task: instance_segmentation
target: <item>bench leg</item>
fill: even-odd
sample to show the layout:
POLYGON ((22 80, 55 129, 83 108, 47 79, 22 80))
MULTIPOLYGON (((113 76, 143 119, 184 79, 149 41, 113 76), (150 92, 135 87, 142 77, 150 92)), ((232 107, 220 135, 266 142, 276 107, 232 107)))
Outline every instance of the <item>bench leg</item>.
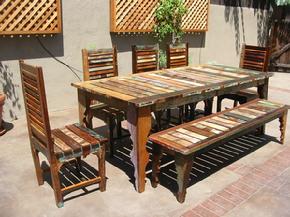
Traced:
POLYGON ((288 111, 286 109, 286 113, 285 111, 284 114, 280 117, 279 118, 280 126, 280 130, 281 134, 280 139, 281 144, 284 144, 285 140, 286 127, 287 119, 287 115, 288 111))
POLYGON ((193 155, 187 155, 187 156, 177 153, 176 152, 175 158, 175 162, 177 174, 178 191, 176 196, 178 201, 178 202, 183 203, 185 199, 186 192, 186 188, 188 187, 189 182, 189 178, 190 172, 192 168, 193 160, 193 155))
POLYGON ((162 156, 162 151, 160 146, 155 144, 153 144, 153 151, 152 149, 153 154, 152 169, 152 178, 151 183, 152 187, 156 188, 159 182, 160 165, 160 160, 162 156))

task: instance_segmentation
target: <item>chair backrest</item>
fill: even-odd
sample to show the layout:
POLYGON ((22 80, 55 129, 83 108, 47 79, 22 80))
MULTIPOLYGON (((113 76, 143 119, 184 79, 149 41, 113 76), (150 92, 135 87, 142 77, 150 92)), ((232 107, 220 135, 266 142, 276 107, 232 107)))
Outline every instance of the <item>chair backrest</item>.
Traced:
POLYGON ((184 43, 176 45, 169 44, 171 45, 167 45, 167 68, 173 68, 177 67, 188 66, 188 43, 184 43))
POLYGON ((132 66, 133 74, 138 73, 149 71, 153 71, 158 69, 158 45, 133 45, 132 48, 132 66))
POLYGON ((48 157, 52 156, 53 150, 53 141, 51 135, 51 130, 49 120, 47 105, 43 75, 42 68, 29 65, 25 64, 23 60, 19 61, 23 92, 27 121, 28 130, 31 143, 39 146, 39 149, 48 157))
POLYGON ((247 45, 244 44, 242 48, 240 64, 241 69, 242 68, 249 69, 266 72, 268 70, 269 54, 269 48, 267 47, 261 47, 257 46, 247 45))
POLYGON ((85 81, 111 77, 116 76, 118 76, 117 55, 117 51, 115 45, 113 48, 103 49, 98 49, 92 50, 82 49, 83 69, 83 73, 84 79, 85 81))

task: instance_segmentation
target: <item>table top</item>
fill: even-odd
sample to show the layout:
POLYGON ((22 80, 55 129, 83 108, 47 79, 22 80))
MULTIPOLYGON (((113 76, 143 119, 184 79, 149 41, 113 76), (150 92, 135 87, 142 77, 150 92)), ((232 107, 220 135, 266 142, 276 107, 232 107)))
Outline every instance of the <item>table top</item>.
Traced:
POLYGON ((171 69, 167 69, 149 72, 134 74, 126 76, 121 76, 91 81, 80 82, 71 84, 76 88, 81 89, 96 95, 100 95, 134 104, 138 107, 146 106, 166 99, 181 95, 186 96, 205 93, 204 92, 213 91, 228 87, 236 86, 247 83, 264 79, 273 75, 272 73, 268 73, 232 67, 220 65, 197 65, 171 69))

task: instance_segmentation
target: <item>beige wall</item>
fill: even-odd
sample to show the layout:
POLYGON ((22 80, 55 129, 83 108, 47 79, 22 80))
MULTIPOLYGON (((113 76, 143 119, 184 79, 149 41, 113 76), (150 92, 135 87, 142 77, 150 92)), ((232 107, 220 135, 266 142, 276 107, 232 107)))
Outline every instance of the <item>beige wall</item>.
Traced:
MULTIPOLYGON (((62 0, 63 14, 63 34, 55 36, 49 36, 40 38, 43 43, 56 57, 68 64, 80 70, 82 69, 81 57, 81 48, 98 48, 111 47, 112 43, 117 45, 119 53, 118 57, 120 74, 123 75, 131 72, 131 45, 136 44, 145 44, 156 43, 150 34, 122 35, 110 34, 109 29, 109 0, 88 0, 84 1, 78 0, 62 0)), ((76 77, 72 74, 70 70, 57 62, 44 51, 34 36, 21 38, 16 36, 14 38, 6 37, 0 39, 0 88, 4 87, 6 93, 8 98, 4 111, 4 118, 8 121, 15 118, 23 117, 24 112, 19 74, 18 64, 17 60, 21 58, 32 64, 42 66, 44 71, 46 88, 49 110, 60 110, 77 106, 77 101, 76 90, 70 86, 71 82, 77 81, 76 77)), ((234 8, 221 6, 211 5, 209 16, 209 31, 206 33, 198 33, 185 36, 185 41, 188 41, 190 45, 190 64, 196 64, 210 62, 216 62, 235 66, 238 65, 240 48, 242 43, 254 44, 263 44, 264 38, 265 22, 266 12, 247 8, 234 8)), ((82 76, 81 72, 78 72, 79 76, 82 76)))

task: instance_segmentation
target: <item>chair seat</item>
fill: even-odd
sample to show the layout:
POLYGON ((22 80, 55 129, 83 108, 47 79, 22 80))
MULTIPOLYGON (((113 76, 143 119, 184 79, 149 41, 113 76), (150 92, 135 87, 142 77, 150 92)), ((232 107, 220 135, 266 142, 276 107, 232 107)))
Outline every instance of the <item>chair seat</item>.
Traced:
POLYGON ((92 130, 81 126, 80 124, 74 124, 72 125, 68 125, 62 128, 52 130, 52 136, 54 140, 54 152, 58 160, 61 162, 67 161, 74 158, 81 157, 81 156, 86 157, 88 154, 97 152, 100 148, 101 144, 107 141, 107 139, 98 134, 92 130))

